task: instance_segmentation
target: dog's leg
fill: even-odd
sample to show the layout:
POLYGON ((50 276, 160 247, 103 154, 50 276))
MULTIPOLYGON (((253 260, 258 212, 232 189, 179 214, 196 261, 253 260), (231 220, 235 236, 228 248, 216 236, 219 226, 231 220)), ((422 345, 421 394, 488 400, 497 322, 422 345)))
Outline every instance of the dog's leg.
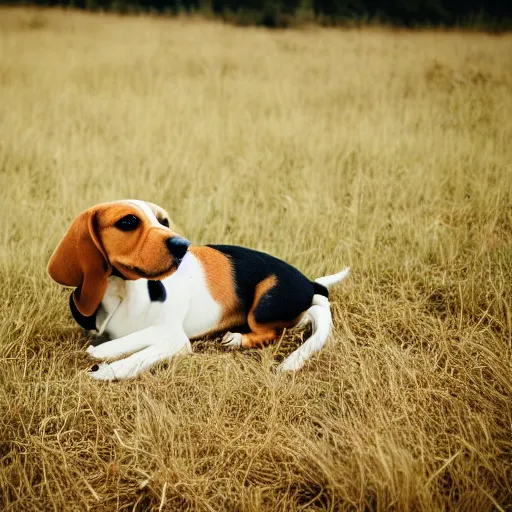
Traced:
POLYGON ((90 345, 86 350, 89 355, 96 359, 115 358, 138 351, 151 345, 168 336, 169 327, 153 326, 107 342, 97 346, 90 345))
MULTIPOLYGON (((155 329, 165 329, 165 337, 153 341, 151 345, 128 357, 111 363, 103 363, 92 367, 89 374, 92 378, 99 380, 118 380, 132 378, 160 361, 170 358, 182 352, 191 353, 191 347, 190 342, 183 330, 173 330, 163 327, 158 327, 155 329)), ((144 333, 153 328, 149 328, 134 334, 141 334, 146 337, 144 333)))
POLYGON ((293 313, 293 319, 289 320, 281 318, 281 305, 283 300, 286 300, 287 288, 280 289, 275 276, 270 276, 259 283, 256 287, 254 301, 247 318, 247 322, 251 330, 248 334, 232 333, 227 333, 221 342, 225 346, 231 347, 254 348, 261 348, 269 345, 273 343, 278 339, 280 331, 284 328, 294 326, 302 316, 303 311, 299 310, 293 313))
POLYGON ((245 334, 228 332, 221 341, 221 344, 226 347, 230 347, 235 348, 240 347, 249 349, 250 348, 263 348, 273 343, 278 337, 276 329, 271 328, 264 326, 258 326, 255 331, 253 326, 252 332, 245 334))
POLYGON ((274 343, 278 338, 278 334, 277 330, 272 328, 262 325, 258 326, 256 330, 253 328, 252 332, 242 335, 241 346, 246 349, 253 348, 262 348, 274 343))

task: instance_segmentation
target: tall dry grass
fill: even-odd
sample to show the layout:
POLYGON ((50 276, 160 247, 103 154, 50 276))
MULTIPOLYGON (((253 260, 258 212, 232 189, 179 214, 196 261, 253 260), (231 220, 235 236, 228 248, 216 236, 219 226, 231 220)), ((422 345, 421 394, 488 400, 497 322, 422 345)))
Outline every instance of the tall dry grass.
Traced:
POLYGON ((512 37, 460 33, 315 30, 275 32, 205 22, 6 9, 0 11, 0 283, 0 509, 5 510, 196 510, 200 511, 389 510, 507 510, 512 504, 511 306, 512 234, 512 37), (303 336, 286 334, 278 347, 243 353, 224 352, 212 340, 196 343, 195 355, 161 365, 133 381, 106 384, 91 381, 84 371, 90 363, 83 349, 86 342, 67 310, 67 292, 52 282, 44 271, 48 257, 73 217, 89 204, 134 196, 162 204, 192 241, 236 243, 268 251, 295 264, 312 278, 352 265, 352 277, 333 294, 334 332, 329 346, 296 375, 275 375, 275 361, 294 348, 303 336))

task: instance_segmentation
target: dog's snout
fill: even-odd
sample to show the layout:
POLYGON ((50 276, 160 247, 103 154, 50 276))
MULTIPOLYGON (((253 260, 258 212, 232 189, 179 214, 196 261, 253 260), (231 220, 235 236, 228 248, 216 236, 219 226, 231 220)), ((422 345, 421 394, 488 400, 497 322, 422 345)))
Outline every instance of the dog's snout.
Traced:
POLYGON ((175 257, 180 259, 184 256, 188 249, 190 245, 190 243, 187 239, 180 237, 175 236, 170 238, 166 240, 166 244, 171 255, 175 257))

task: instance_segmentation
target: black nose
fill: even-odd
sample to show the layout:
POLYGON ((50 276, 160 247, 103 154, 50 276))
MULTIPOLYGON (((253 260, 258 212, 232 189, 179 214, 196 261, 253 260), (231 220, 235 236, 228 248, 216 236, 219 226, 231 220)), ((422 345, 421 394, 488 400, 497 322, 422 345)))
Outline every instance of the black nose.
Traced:
POLYGON ((188 249, 191 244, 188 240, 181 237, 175 236, 167 239, 166 244, 171 255, 177 258, 181 259, 186 253, 188 249))

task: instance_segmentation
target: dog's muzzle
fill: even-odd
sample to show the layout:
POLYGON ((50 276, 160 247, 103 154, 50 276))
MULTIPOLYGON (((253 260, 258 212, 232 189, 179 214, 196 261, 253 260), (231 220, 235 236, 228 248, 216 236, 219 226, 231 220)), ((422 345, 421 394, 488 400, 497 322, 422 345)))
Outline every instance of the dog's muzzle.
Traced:
POLYGON ((170 253, 176 260, 180 261, 185 255, 187 251, 191 244, 187 239, 180 237, 172 237, 166 240, 166 245, 170 253))

